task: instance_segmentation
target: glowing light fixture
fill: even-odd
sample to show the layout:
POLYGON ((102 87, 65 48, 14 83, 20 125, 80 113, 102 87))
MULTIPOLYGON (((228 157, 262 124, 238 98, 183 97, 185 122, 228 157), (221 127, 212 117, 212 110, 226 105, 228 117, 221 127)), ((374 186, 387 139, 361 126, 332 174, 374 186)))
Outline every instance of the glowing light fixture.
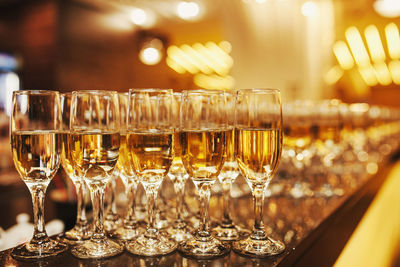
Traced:
POLYGON ((394 83, 398 85, 400 84, 400 61, 398 60, 394 60, 389 63, 389 69, 391 73, 392 78, 394 83))
POLYGON ((329 85, 333 85, 334 84, 343 76, 344 72, 342 68, 336 65, 337 66, 332 67, 323 77, 325 82, 329 85))
POLYGON ((301 8, 301 13, 306 17, 313 17, 317 15, 319 11, 318 6, 315 2, 311 1, 308 1, 304 3, 301 8))
POLYGON ((378 29, 375 25, 369 25, 364 31, 367 42, 368 48, 369 49, 372 60, 376 63, 380 63, 385 61, 385 54, 381 40, 378 29))
POLYGON ((200 9, 198 3, 194 2, 190 2, 182 1, 178 3, 177 8, 177 15, 181 18, 185 20, 191 20, 197 18, 200 12, 200 9))
POLYGON ((400 16, 400 1, 396 0, 378 0, 374 2, 373 6, 375 10, 379 15, 392 18, 400 16))
POLYGON ((162 57, 162 52, 163 46, 162 41, 156 38, 155 38, 150 41, 144 44, 142 48, 139 53, 139 58, 144 64, 149 65, 153 65, 157 64, 161 61, 162 57))
POLYGON ((233 77, 229 76, 209 75, 200 74, 196 74, 194 77, 194 83, 198 86, 207 89, 232 89, 234 86, 234 81, 233 77))
POLYGON ((341 67, 345 70, 351 69, 354 65, 354 61, 348 47, 344 41, 338 41, 334 44, 333 49, 334 55, 335 55, 341 67))
POLYGON ((385 30, 387 42, 389 54, 392 59, 399 59, 400 57, 400 41, 399 30, 395 23, 389 23, 385 28, 385 30))
POLYGON ((147 19, 147 15, 145 11, 142 9, 136 8, 132 11, 131 15, 131 19, 133 23, 140 26, 145 24, 147 19))
POLYGON ((391 84, 392 81, 391 76, 389 70, 387 66, 384 62, 376 64, 375 63, 374 68, 375 74, 379 83, 385 86, 391 84))
POLYGON ((360 33, 356 27, 351 27, 346 30, 345 35, 351 51, 358 66, 362 67, 367 66, 370 64, 370 60, 362 39, 360 33))
POLYGON ((374 86, 378 84, 377 78, 376 78, 374 69, 370 64, 369 66, 361 67, 358 69, 365 83, 369 86, 374 86))

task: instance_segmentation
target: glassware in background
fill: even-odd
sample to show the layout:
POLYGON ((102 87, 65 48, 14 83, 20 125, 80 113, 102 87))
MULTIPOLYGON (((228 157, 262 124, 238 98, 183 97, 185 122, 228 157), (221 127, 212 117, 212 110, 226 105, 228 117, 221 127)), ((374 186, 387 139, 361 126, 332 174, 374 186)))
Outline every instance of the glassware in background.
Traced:
POLYGON ((172 120, 171 120, 175 130, 174 135, 174 157, 168 175, 173 184, 176 195, 176 220, 172 224, 172 226, 167 229, 168 233, 178 242, 179 242, 193 238, 191 233, 191 229, 188 224, 184 218, 184 196, 185 184, 189 176, 184 167, 182 160, 181 128, 180 125, 180 109, 182 94, 180 93, 173 93, 172 110, 172 120))
POLYGON ((239 254, 254 257, 265 257, 275 255, 283 252, 286 246, 280 241, 275 240, 268 236, 264 229, 263 217, 264 197, 266 188, 273 177, 277 169, 281 155, 282 145, 282 113, 280 91, 275 89, 242 89, 237 92, 236 103, 236 121, 235 126, 237 145, 237 160, 239 168, 242 174, 246 179, 252 191, 254 202, 255 221, 251 235, 247 238, 242 240, 233 242, 233 250, 239 254))
POLYGON ((33 236, 30 241, 14 248, 11 253, 14 258, 23 260, 38 259, 56 255, 68 250, 68 246, 63 243, 49 238, 45 230, 44 217, 44 200, 47 187, 59 168, 61 159, 61 138, 60 133, 62 121, 59 93, 54 91, 26 90, 28 91, 14 91, 12 99, 11 132, 11 146, 14 164, 20 176, 27 186, 32 196, 33 205, 34 225, 33 236))
POLYGON ((119 157, 116 166, 116 173, 118 173, 120 178, 123 183, 125 188, 125 192, 128 200, 126 214, 122 226, 118 227, 114 232, 110 233, 110 236, 122 240, 131 240, 137 236, 140 232, 139 224, 136 219, 135 212, 135 202, 136 192, 138 184, 137 178, 131 166, 126 142, 127 116, 128 107, 129 95, 128 93, 118 93, 119 99, 121 123, 120 132, 120 146, 119 157))
POLYGON ((138 179, 142 184, 145 190, 147 198, 148 218, 148 223, 146 231, 134 240, 126 243, 126 250, 133 254, 144 256, 158 256, 168 254, 174 251, 177 247, 177 243, 156 228, 155 223, 156 201, 159 189, 170 168, 173 158, 173 138, 174 130, 172 120, 172 90, 166 89, 130 89, 129 94, 128 119, 126 143, 131 165, 138 179))
POLYGON ((87 184, 91 194, 93 210, 94 224, 93 234, 89 240, 77 245, 71 249, 71 253, 75 256, 82 259, 111 257, 122 253, 123 247, 119 244, 107 238, 103 225, 104 193, 106 186, 112 177, 119 156, 120 140, 120 123, 118 93, 110 91, 78 91, 72 93, 70 129, 71 133, 70 146, 74 167, 87 184))
POLYGON ((73 161, 71 152, 70 141, 71 140, 69 126, 70 128, 70 112, 72 93, 65 93, 60 95, 62 117, 62 131, 61 135, 62 139, 61 163, 64 170, 75 186, 77 198, 77 213, 75 226, 70 230, 64 233, 63 238, 68 241, 73 242, 85 240, 89 239, 92 234, 91 229, 92 225, 88 221, 86 217, 86 206, 85 202, 87 191, 86 185, 83 179, 73 167, 73 161))
POLYGON ((331 99, 329 100, 323 100, 315 104, 316 118, 316 126, 317 130, 316 139, 314 144, 316 148, 316 155, 318 158, 318 164, 314 164, 315 168, 313 190, 317 196, 327 197, 343 195, 344 192, 341 183, 337 168, 338 166, 334 164, 339 158, 339 156, 342 152, 340 141, 341 122, 340 117, 339 106, 340 102, 336 99, 331 99))
POLYGON ((225 91, 226 100, 225 111, 226 109, 228 128, 225 136, 226 142, 224 152, 224 163, 218 178, 222 187, 223 212, 222 219, 218 226, 213 229, 213 233, 219 240, 230 241, 236 240, 250 233, 244 229, 241 229, 233 223, 230 214, 231 205, 230 207, 232 185, 240 173, 238 167, 236 160, 235 133, 235 129, 234 125, 235 121, 235 104, 236 92, 230 93, 225 91))
POLYGON ((117 180, 120 176, 120 173, 116 167, 115 170, 109 183, 106 188, 106 192, 108 193, 109 198, 106 198, 106 209, 104 219, 104 227, 106 232, 111 235, 120 227, 122 226, 122 220, 119 214, 118 215, 117 204, 117 180))
POLYGON ((194 238, 180 243, 179 249, 184 255, 195 258, 202 259, 212 258, 226 255, 230 250, 230 246, 213 237, 209 227, 209 203, 211 186, 217 179, 223 165, 224 157, 225 137, 228 131, 227 116, 225 108, 226 101, 225 96, 223 91, 213 90, 194 90, 190 91, 183 91, 181 107, 181 138, 183 153, 183 163, 188 173, 196 187, 200 197, 200 209, 201 215, 200 228, 195 232, 194 238))
POLYGON ((315 150, 313 146, 315 127, 313 128, 314 115, 313 110, 314 104, 310 101, 295 100, 297 101, 282 104, 284 126, 283 131, 284 133, 282 157, 286 157, 291 161, 286 166, 286 170, 288 173, 288 178, 281 181, 286 184, 280 186, 286 188, 285 193, 293 197, 297 198, 314 195, 311 189, 311 182, 306 172, 306 170, 311 164, 312 159, 315 153, 315 150))

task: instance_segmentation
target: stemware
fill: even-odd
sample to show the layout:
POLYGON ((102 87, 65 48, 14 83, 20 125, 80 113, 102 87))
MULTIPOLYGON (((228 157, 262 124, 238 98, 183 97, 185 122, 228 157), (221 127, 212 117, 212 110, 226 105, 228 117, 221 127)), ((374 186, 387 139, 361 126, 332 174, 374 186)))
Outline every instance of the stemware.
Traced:
POLYGON ((234 251, 240 254, 255 257, 264 257, 282 253, 285 247, 282 242, 275 240, 268 236, 264 229, 263 216, 263 211, 265 190, 277 170, 281 154, 282 146, 282 113, 280 91, 276 89, 242 89, 237 91, 235 114, 235 120, 237 147, 237 160, 240 171, 245 178, 251 189, 253 195, 254 201, 255 222, 251 235, 247 238, 233 243, 233 247, 234 251))
POLYGON ((134 240, 127 243, 125 248, 132 254, 144 256, 158 256, 168 254, 174 251, 177 247, 177 243, 162 232, 156 227, 155 222, 156 201, 159 189, 170 168, 173 158, 173 135, 174 131, 171 114, 172 90, 168 89, 130 89, 129 94, 128 117, 126 144, 130 162, 133 169, 138 179, 142 184, 145 190, 147 198, 148 218, 148 223, 146 231, 134 240))
POLYGON ((27 186, 32 196, 33 205, 34 225, 33 237, 30 241, 14 248, 11 254, 14 258, 23 260, 38 259, 56 255, 67 250, 68 246, 61 242, 49 238, 45 230, 44 217, 44 200, 47 187, 57 171, 60 164, 61 142, 60 133, 62 120, 59 93, 55 91, 27 90, 25 91, 17 91, 13 93, 12 102, 11 131, 11 146, 14 164, 20 176, 27 186))
POLYGON ((193 90, 191 91, 183 91, 181 106, 181 138, 183 153, 183 162, 186 169, 195 185, 200 197, 200 205, 201 219, 199 228, 195 233, 194 238, 180 243, 179 251, 186 256, 200 259, 204 259, 222 256, 230 252, 230 246, 213 237, 209 228, 209 203, 211 186, 217 179, 223 165, 224 159, 225 138, 228 131, 228 125, 226 119, 226 111, 225 109, 226 99, 223 91, 215 90, 193 90))
MULTIPOLYGON (((232 184, 240 174, 236 160, 235 143, 234 116, 228 115, 227 117, 228 129, 225 138, 224 163, 218 178, 222 186, 223 216, 221 223, 213 229, 213 233, 219 240, 230 241, 236 240, 248 233, 244 230, 237 227, 233 222, 230 215, 230 205, 232 184)), ((226 114, 232 114, 234 115, 235 109, 235 99, 236 95, 233 93, 225 92, 226 100, 226 114)))
POLYGON ((139 226, 135 214, 135 200, 136 194, 135 194, 138 184, 137 178, 131 166, 129 159, 129 154, 127 149, 126 140, 127 113, 128 107, 129 93, 118 93, 119 99, 121 123, 120 132, 120 148, 119 157, 116 166, 116 171, 121 179, 123 183, 125 188, 125 192, 128 200, 127 207, 127 211, 122 226, 117 228, 115 231, 110 233, 110 236, 122 240, 131 240, 136 237, 139 233, 139 226))
POLYGON ((86 209, 85 198, 87 191, 86 185, 82 177, 81 178, 73 167, 73 162, 69 145, 69 137, 70 133, 69 129, 70 115, 70 108, 72 93, 64 93, 60 95, 61 108, 62 116, 62 141, 61 160, 61 164, 65 172, 72 181, 76 189, 77 201, 77 214, 75 226, 70 230, 64 233, 63 237, 68 241, 72 242, 85 240, 89 239, 92 233, 91 230, 91 225, 88 221, 86 217, 86 209))
POLYGON ((123 251, 123 247, 117 243, 107 238, 104 229, 103 220, 104 198, 104 191, 107 184, 113 174, 119 154, 120 142, 120 135, 119 131, 120 123, 118 96, 117 92, 107 91, 77 91, 72 93, 70 127, 71 134, 69 140, 74 167, 87 184, 91 194, 93 208, 94 224, 93 234, 90 240, 86 241, 72 248, 71 253, 78 258, 103 258, 117 255, 123 251))
POLYGON ((174 126, 175 130, 174 135, 174 157, 169 171, 168 176, 173 183, 174 188, 176 195, 176 219, 172 226, 167 229, 168 233, 178 242, 192 238, 190 231, 190 229, 188 225, 183 217, 184 191, 185 184, 189 176, 186 171, 183 164, 182 159, 182 147, 180 135, 181 135, 180 126, 180 111, 181 93, 174 92, 173 96, 172 107, 172 122, 174 126))

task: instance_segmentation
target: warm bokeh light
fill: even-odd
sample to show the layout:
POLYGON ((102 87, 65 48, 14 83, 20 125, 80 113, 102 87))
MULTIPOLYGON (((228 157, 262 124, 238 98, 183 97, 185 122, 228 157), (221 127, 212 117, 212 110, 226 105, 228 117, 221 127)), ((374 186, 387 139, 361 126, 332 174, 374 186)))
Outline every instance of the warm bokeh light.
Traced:
POLYGON ((306 17, 313 17, 317 15, 318 13, 319 12, 317 3, 316 3, 312 1, 308 1, 304 3, 301 8, 301 13, 306 17))
POLYGON ((345 70, 351 69, 354 65, 354 61, 348 47, 344 41, 338 41, 334 44, 333 49, 334 55, 336 56, 337 60, 342 68, 345 70))
POLYGON ((209 89, 233 89, 234 85, 234 80, 232 76, 224 76, 214 75, 207 75, 199 73, 194 76, 194 83, 198 86, 202 88, 209 89))
POLYGON ((142 9, 136 8, 131 12, 131 19, 134 24, 141 26, 146 24, 147 16, 146 12, 142 9))
POLYGON ((369 66, 361 67, 358 69, 365 83, 369 86, 374 86, 378 84, 377 78, 376 78, 375 74, 375 70, 370 64, 369 66))
POLYGON ((399 30, 395 23, 389 23, 385 28, 385 30, 387 42, 389 54, 392 59, 399 59, 400 57, 400 41, 399 30))
POLYGON ((398 85, 400 84, 400 61, 398 60, 394 60, 389 63, 389 69, 394 83, 398 85))
POLYGON ((153 47, 146 47, 142 49, 139 54, 139 57, 142 62, 147 65, 154 65, 160 62, 162 57, 162 54, 160 50, 153 47))
POLYGON ((199 14, 200 10, 198 3, 194 2, 190 2, 182 1, 178 3, 177 8, 177 15, 181 18, 187 20, 191 20, 197 18, 199 14))
POLYGON ((378 63, 384 62, 386 58, 385 59, 385 54, 381 40, 378 29, 375 25, 369 25, 364 31, 367 42, 368 48, 373 62, 378 63))
POLYGON ((339 79, 343 76, 344 72, 342 68, 338 66, 333 66, 324 76, 324 80, 326 84, 331 85, 335 84, 339 79))
POLYGON ((373 6, 376 12, 382 16, 392 18, 400 16, 400 1, 396 0, 378 0, 374 2, 373 6))
POLYGON ((11 114, 12 97, 13 91, 19 90, 20 88, 20 80, 17 74, 13 72, 10 72, 5 75, 5 83, 6 95, 5 110, 7 115, 10 116, 11 114))
POLYGON ((391 84, 392 81, 391 76, 389 70, 387 66, 384 62, 376 64, 375 63, 374 68, 375 74, 379 83, 382 85, 386 86, 390 84, 391 84))
POLYGON ((370 63, 369 55, 368 54, 365 47, 360 33, 356 27, 350 27, 346 30, 345 35, 348 43, 350 47, 350 49, 356 62, 358 66, 363 67, 368 66, 370 63))

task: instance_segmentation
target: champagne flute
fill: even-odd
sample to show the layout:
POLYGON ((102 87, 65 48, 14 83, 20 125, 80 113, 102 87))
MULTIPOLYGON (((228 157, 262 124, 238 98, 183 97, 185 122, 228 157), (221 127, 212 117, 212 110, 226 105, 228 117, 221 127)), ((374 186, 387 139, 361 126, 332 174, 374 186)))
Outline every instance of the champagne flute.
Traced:
POLYGON ((70 128, 70 146, 74 167, 79 174, 86 182, 91 192, 94 218, 94 225, 93 234, 90 240, 84 242, 72 248, 71 252, 75 256, 82 259, 110 257, 122 253, 123 247, 119 244, 107 238, 104 229, 103 213, 104 205, 104 194, 105 188, 112 176, 119 156, 120 140, 120 135, 119 131, 120 123, 118 96, 117 92, 107 91, 77 91, 72 93, 70 128))
POLYGON ((175 128, 174 137, 174 156, 171 167, 168 173, 168 176, 173 183, 176 196, 176 214, 177 218, 170 228, 168 228, 168 232, 176 241, 180 242, 192 238, 189 227, 183 217, 184 191, 185 184, 189 176, 184 167, 182 160, 182 147, 180 135, 181 135, 180 126, 180 113, 181 93, 176 92, 173 94, 172 109, 172 122, 175 128))
POLYGON ((230 216, 230 205, 232 184, 240 174, 236 160, 235 142, 234 119, 236 117, 229 115, 235 113, 235 93, 226 92, 226 114, 230 114, 227 116, 228 128, 225 138, 226 138, 226 143, 224 153, 224 163, 218 178, 222 186, 223 194, 223 217, 221 223, 213 229, 213 233, 219 240, 229 241, 238 240, 241 235, 247 235, 246 231, 239 229, 233 222, 230 216))
POLYGON ((89 239, 92 233, 91 230, 91 225, 88 221, 86 217, 86 211, 85 198, 87 191, 86 185, 82 177, 81 178, 73 167, 73 162, 69 145, 70 137, 69 125, 70 119, 70 109, 71 103, 72 93, 64 93, 60 95, 61 108, 62 116, 62 141, 61 160, 61 164, 64 170, 75 186, 76 190, 77 198, 77 216, 75 226, 70 230, 66 232, 63 237, 68 241, 74 242, 75 241, 80 241, 89 239))
POLYGON ((263 217, 264 196, 265 190, 277 170, 281 154, 282 144, 282 117, 280 91, 275 89, 242 89, 237 92, 236 103, 236 120, 237 160, 240 171, 245 178, 251 189, 253 195, 254 201, 255 222, 251 235, 247 238, 233 243, 233 247, 234 251, 240 254, 255 257, 264 257, 282 253, 285 247, 282 242, 274 240, 268 236, 264 230, 263 217))
POLYGON ((118 93, 120 109, 121 124, 120 129, 120 148, 119 157, 116 166, 116 171, 121 179, 125 187, 125 191, 128 201, 127 207, 127 211, 123 222, 123 226, 116 229, 116 231, 111 233, 110 236, 121 240, 131 240, 136 237, 139 233, 139 226, 135 216, 135 200, 136 194, 135 194, 138 184, 138 180, 133 170, 129 161, 129 154, 127 149, 126 140, 127 112, 129 100, 129 93, 118 93))
POLYGON ((173 157, 173 135, 174 131, 171 119, 172 90, 168 89, 130 89, 129 94, 128 119, 126 143, 131 165, 137 177, 142 184, 146 192, 148 209, 148 223, 146 232, 142 234, 136 239, 127 243, 126 250, 133 254, 143 256, 158 256, 168 254, 174 251, 177 247, 177 243, 156 228, 155 223, 156 201, 159 189, 171 166, 173 157))
POLYGON ((183 91, 181 106, 181 139, 183 151, 183 162, 186 169, 193 181, 200 197, 200 207, 201 217, 200 226, 195 234, 194 238, 180 243, 179 249, 184 255, 195 258, 202 259, 207 259, 226 255, 230 250, 230 246, 213 237, 209 228, 209 203, 211 186, 217 179, 223 165, 224 158, 225 138, 228 128, 225 106, 226 101, 224 92, 219 90, 194 90, 190 91, 183 91))
POLYGON ((11 254, 14 258, 22 260, 38 259, 56 255, 66 251, 68 247, 66 244, 50 239, 46 233, 44 219, 44 200, 47 187, 57 171, 60 164, 61 141, 60 137, 61 123, 61 111, 59 93, 55 91, 27 90, 25 91, 15 91, 12 98, 11 135, 11 146, 14 164, 20 176, 27 186, 32 196, 33 205, 34 225, 33 237, 30 241, 14 248, 11 254))

